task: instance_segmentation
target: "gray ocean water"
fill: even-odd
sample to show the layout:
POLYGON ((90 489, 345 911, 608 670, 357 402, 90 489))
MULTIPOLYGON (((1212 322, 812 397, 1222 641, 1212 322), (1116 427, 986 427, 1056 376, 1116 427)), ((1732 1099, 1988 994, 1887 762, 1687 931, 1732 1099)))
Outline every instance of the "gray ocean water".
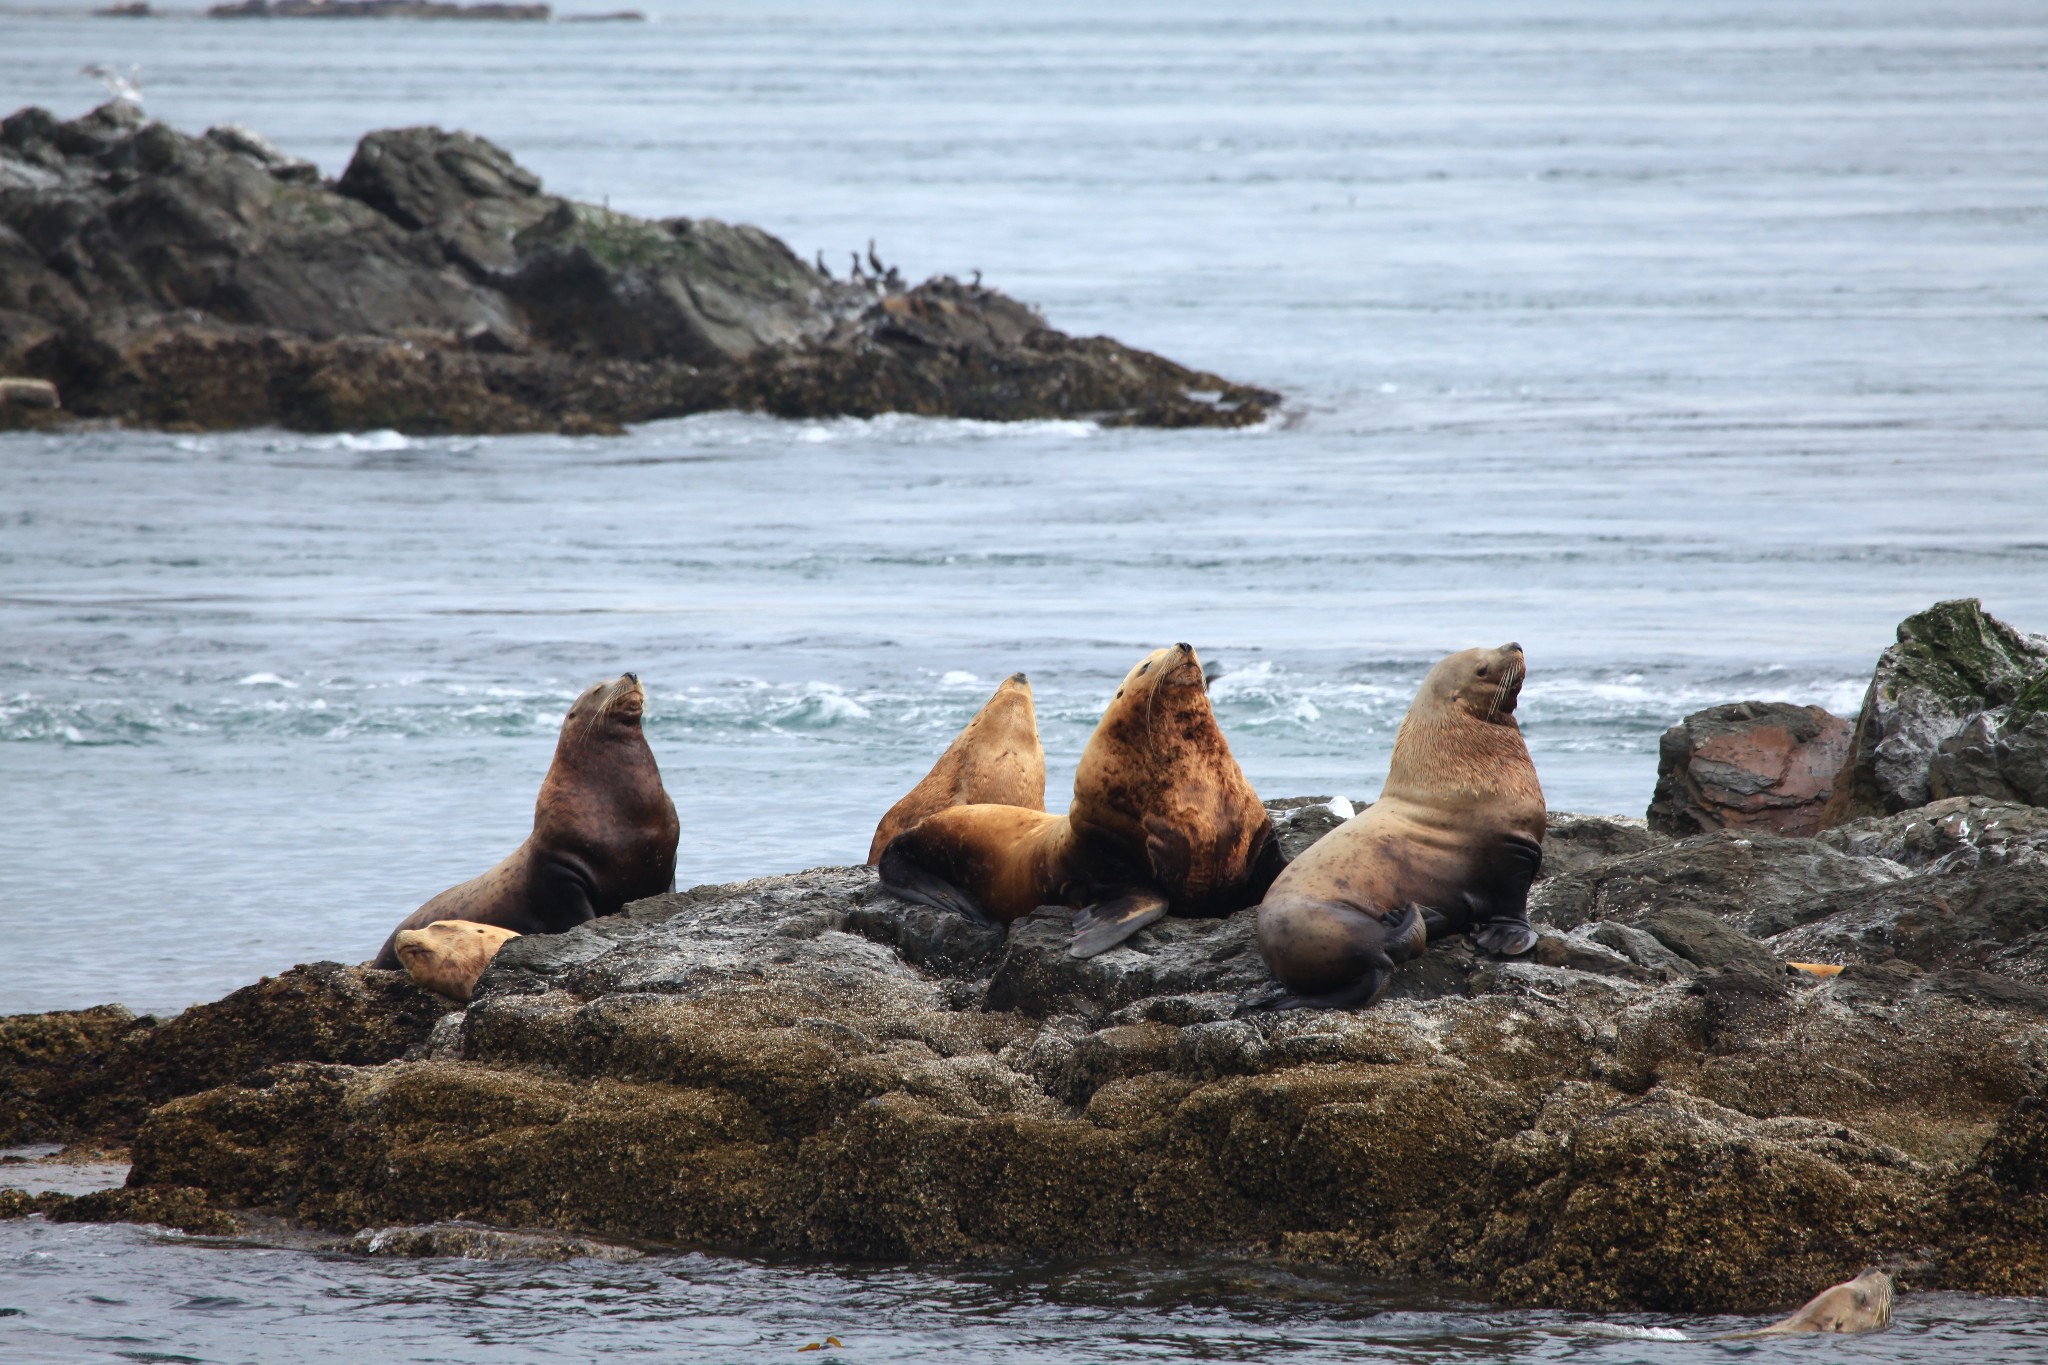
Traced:
MULTIPOLYGON (((336 174, 367 129, 432 122, 493 137, 561 191, 638 213, 753 221, 837 264, 870 239, 909 276, 979 271, 1074 333, 1102 332, 1288 395, 1282 418, 1240 433, 1106 431, 1092 425, 689 418, 610 439, 91 433, 0 436, 0 1013, 116 1001, 167 1012, 303 960, 367 957, 396 918, 519 842, 567 700, 589 682, 632 668, 650 683, 649 736, 681 813, 683 885, 860 859, 874 823, 1007 672, 1030 671, 1058 805, 1102 700, 1144 651, 1185 639, 1225 670, 1213 694, 1236 753, 1262 793, 1373 795, 1414 682, 1443 651, 1519 639, 1531 660, 1521 716, 1553 807, 1641 813, 1662 728, 1714 701, 1781 697, 1851 713, 1897 619, 1942 597, 1973 596, 2020 627, 2048 631, 2048 17, 2039 3, 1609 4, 1585 0, 1395 4, 656 4, 646 25, 111 21, 73 12, 0 13, 0 106, 90 107, 86 62, 140 63, 148 111, 188 130, 242 121, 336 174)), ((748 1359, 836 1331, 853 1359, 1507 1359, 1696 1360, 1767 1349, 1585 1337, 1573 1319, 1450 1309, 1396 1291, 1210 1264, 1004 1272, 797 1270, 695 1256, 643 1270, 368 1267, 299 1252, 223 1252, 151 1233, 0 1224, 0 1341, 10 1358, 519 1360, 612 1351, 748 1359)), ((1905 1327, 1829 1351, 1872 1360, 2040 1358, 2037 1306, 1909 1297, 1905 1327)))

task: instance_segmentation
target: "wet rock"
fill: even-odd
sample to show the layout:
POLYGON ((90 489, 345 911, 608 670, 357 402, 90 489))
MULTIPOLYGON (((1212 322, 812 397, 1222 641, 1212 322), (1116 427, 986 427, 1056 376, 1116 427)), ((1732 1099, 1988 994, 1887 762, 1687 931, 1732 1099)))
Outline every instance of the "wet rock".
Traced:
POLYGON ((359 1256, 421 1258, 443 1257, 493 1261, 560 1261, 587 1259, 622 1262, 640 1259, 642 1253, 632 1248, 550 1231, 505 1231, 478 1224, 456 1221, 429 1225, 362 1229, 352 1240, 348 1250, 359 1256))
MULTIPOLYGON (((1931 786, 1931 769, 1943 743, 1958 735, 1973 717, 2048 690, 2048 640, 2024 634, 1984 612, 1976 598, 1941 602, 1899 623, 1896 643, 1882 653, 1854 730, 1850 752, 1824 816, 1823 825, 1837 825, 1859 817, 1890 814, 1922 805, 1938 796, 1974 794, 1954 789, 1938 793, 1931 786)), ((1966 779, 1974 766, 1952 749, 1945 782, 1966 779)))
MULTIPOLYGON (((0 372, 57 385, 75 415, 196 429, 278 423, 303 429, 393 427, 409 431, 611 431, 626 423, 733 406, 793 416, 866 415, 892 411, 993 419, 1092 417, 1111 424, 1239 426, 1261 421, 1275 397, 1101 338, 1072 338, 997 291, 941 278, 917 286, 831 278, 760 229, 703 219, 644 220, 551 195, 501 147, 464 133, 417 127, 370 133, 335 183, 250 130, 231 124, 191 138, 118 102, 69 123, 32 108, 0 121, 0 372)), ((0 420, 17 426, 46 420, 7 404, 0 420)))
POLYGON ((1949 860, 1870 892, 1820 897, 1807 909, 1812 919, 1773 938, 1772 945, 1781 955, 1794 960, 1855 963, 1898 958, 1922 968, 1958 968, 1994 972, 2048 983, 2048 858, 2031 852, 2014 861, 1949 860))
POLYGON ((1578 871, 1613 858, 1648 851, 1671 842, 1669 836, 1652 830, 1644 819, 1621 816, 1595 816, 1555 811, 1548 812, 1539 877, 1552 877, 1578 871))
POLYGON ((1638 926, 1651 912, 1679 908, 1698 909, 1755 937, 1762 939, 1822 913, 1812 907, 1827 894, 1859 892, 1895 881, 1904 871, 1880 858, 1845 854, 1822 842, 1763 833, 1719 832, 1686 838, 1639 853, 1603 861, 1538 883, 1529 898, 1532 921, 1567 930, 1600 920, 1638 926))
POLYGON ((196 1235, 232 1235, 240 1230, 241 1223, 234 1215, 215 1206, 206 1191, 188 1186, 129 1186, 51 1200, 41 1210, 52 1223, 103 1223, 114 1222, 158 1224, 196 1235))
POLYGON ((1291 861, 1362 808, 1342 797, 1309 797, 1266 802, 1265 806, 1271 816, 1284 860, 1291 861))
POLYGON ((1814 834, 1850 747, 1851 724, 1818 707, 1766 702, 1743 702, 1713 707, 1694 714, 1665 732, 1660 742, 1658 778, 1647 821, 1657 831, 1677 838, 1720 829, 1761 830, 1793 836, 1814 834))
MULTIPOLYGON (((1773 1307, 1876 1260, 1926 1257, 1971 1211, 2008 1198, 2020 1212, 1985 1219, 1942 1270, 1946 1284, 2048 1290, 2030 1203, 2027 1098, 2048 1091, 2048 985, 1985 966, 1860 960, 1829 980, 1786 973, 1751 925, 1788 916, 1809 930, 1922 877, 1958 877, 1990 895, 2002 863, 1911 866, 1813 841, 1721 832, 1592 859, 1545 882, 1599 912, 1544 932, 1531 954, 1503 961, 1456 939, 1433 945, 1371 1010, 1235 1013, 1264 983, 1246 913, 1220 921, 1164 921, 1089 963, 1064 957, 1067 911, 1040 910, 993 945, 962 940, 877 889, 871 868, 824 869, 653 898, 492 966, 453 1046, 381 1066, 273 1065, 156 1106, 135 1138, 132 1178, 338 1230, 480 1226, 796 1254, 874 1257, 1089 1256, 1242 1248, 1452 1282, 1479 1296, 1585 1308, 1709 1312, 1773 1307), (1817 919, 1803 906, 1832 895, 1841 903, 1817 919)), ((1882 844, 1906 835, 1878 821, 1838 836, 1882 844)), ((1991 917, 1967 930, 2004 952, 1991 917)))
POLYGON ((1764 974, 1777 974, 1781 965, 1768 946, 1734 928, 1727 921, 1704 910, 1681 905, 1658 907, 1643 914, 1636 924, 1686 961, 1706 970, 1740 966, 1764 974))
POLYGON ((424 1040, 447 1006, 413 985, 404 974, 320 962, 293 969, 161 1022, 115 1006, 0 1018, 0 1142, 126 1137, 155 1103, 218 1085, 278 1062, 303 1060, 371 1065, 399 1057, 424 1040))
POLYGON ((1890 816, 1865 817, 1824 831, 1816 841, 1855 857, 1885 859, 1911 869, 1925 868, 1960 854, 1965 861, 2007 862, 2029 853, 2048 853, 2048 809, 2002 801, 1983 796, 1947 798, 1890 816))

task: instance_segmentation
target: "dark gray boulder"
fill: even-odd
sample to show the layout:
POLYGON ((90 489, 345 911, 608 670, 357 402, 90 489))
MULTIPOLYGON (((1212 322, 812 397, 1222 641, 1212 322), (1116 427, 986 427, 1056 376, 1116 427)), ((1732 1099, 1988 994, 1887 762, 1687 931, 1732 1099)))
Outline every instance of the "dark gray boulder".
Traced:
MULTIPOLYGON (((195 139, 117 102, 69 122, 30 107, 0 122, 0 373, 55 383, 71 415, 204 429, 270 423, 313 429, 394 427, 409 431, 615 431, 620 423, 733 407, 804 417, 902 412, 999 420, 1086 416, 1112 425, 1241 426, 1260 421, 1276 397, 1102 338, 1072 338, 1001 292, 940 277, 910 288, 898 277, 833 279, 760 228, 682 217, 650 221, 553 196, 503 149, 472 135, 423 126, 370 133, 334 183, 245 127, 222 125, 195 139)), ((6 404, 0 424, 17 427, 70 419, 6 404)))
POLYGON ((1759 939, 1780 931, 1815 913, 1810 907, 1828 894, 1861 892, 1896 880, 1904 870, 1875 857, 1850 856, 1817 841, 1756 832, 1744 834, 1724 831, 1682 839, 1641 853, 1610 859, 1538 883, 1530 895, 1531 922, 1567 930, 1599 920, 1641 927, 1653 913, 1682 908, 1704 911, 1759 939))

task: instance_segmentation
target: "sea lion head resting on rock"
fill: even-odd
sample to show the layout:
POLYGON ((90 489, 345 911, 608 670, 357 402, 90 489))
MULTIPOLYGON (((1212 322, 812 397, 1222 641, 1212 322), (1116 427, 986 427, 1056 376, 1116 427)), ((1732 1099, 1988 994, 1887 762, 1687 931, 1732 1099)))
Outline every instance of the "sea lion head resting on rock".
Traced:
POLYGON ((1527 667, 1519 644, 1468 650, 1446 657, 1430 670, 1399 729, 1381 798, 1302 853, 1279 875, 1258 909, 1259 951, 1289 995, 1274 1004, 1344 1008, 1371 1003, 1386 989, 1396 964, 1420 954, 1429 939, 1464 931, 1489 952, 1520 954, 1536 941, 1526 917, 1527 894, 1539 867, 1546 817, 1540 784, 1513 714, 1527 667))
POLYGON ((394 953, 414 982, 423 988, 457 1002, 468 1003, 476 983, 501 946, 519 934, 501 927, 460 920, 439 920, 418 929, 404 929, 393 934, 394 953))
POLYGON ((1019 672, 1006 679, 954 740, 927 775, 882 818, 873 838, 867 861, 875 865, 891 840, 936 811, 963 804, 992 804, 1044 811, 1045 759, 1036 723, 1032 694, 1026 674, 1019 672))
POLYGON ((1066 817, 991 805, 967 805, 939 811, 889 843, 878 864, 883 884, 900 895, 1007 924, 1045 903, 1081 906, 1069 952, 1080 958, 1103 952, 1168 912, 1200 916, 1225 915, 1256 901, 1282 865, 1269 816, 1237 765, 1209 707, 1201 665, 1191 645, 1180 644, 1154 652, 1132 669, 1103 715, 1078 765, 1072 802, 1066 817))
POLYGON ((1727 1340, 1813 1333, 1860 1333, 1884 1330, 1888 1326, 1895 1292, 1891 1274, 1873 1267, 1852 1280, 1828 1288, 1785 1319, 1755 1331, 1731 1334, 1715 1340, 1727 1340))
POLYGON ((646 694, 636 675, 628 673, 611 682, 592 686, 574 702, 562 724, 554 757, 537 799, 533 831, 521 846, 489 871, 433 897, 399 925, 371 965, 396 968, 395 933, 444 920, 462 920, 509 929, 521 934, 562 932, 595 917, 616 913, 629 901, 672 889, 679 824, 641 727, 646 694))

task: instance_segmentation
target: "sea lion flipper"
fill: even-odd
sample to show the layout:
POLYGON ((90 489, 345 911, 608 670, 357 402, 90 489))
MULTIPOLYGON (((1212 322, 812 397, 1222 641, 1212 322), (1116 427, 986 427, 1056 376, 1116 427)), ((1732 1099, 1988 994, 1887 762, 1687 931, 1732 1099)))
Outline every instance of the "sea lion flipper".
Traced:
POLYGON ((900 836, 884 850, 878 865, 879 880, 885 889, 902 898, 960 914, 979 924, 1000 925, 971 896, 940 875, 917 864, 903 846, 900 836))
POLYGON ((1258 1012, 1281 1012, 1304 1009, 1348 1010, 1366 1007, 1377 1001, 1391 984, 1394 968, 1392 960, 1382 958, 1383 965, 1373 965, 1353 981, 1333 991, 1317 995, 1306 995, 1283 989, 1240 1004, 1232 1016, 1239 1019, 1258 1012))
POLYGON ((1537 941, 1537 934, 1525 919, 1497 919, 1473 927, 1469 935, 1477 945, 1488 952, 1506 956, 1516 956, 1529 950, 1537 941))
POLYGON ((1079 959, 1091 958, 1123 942, 1145 926, 1163 917, 1169 908, 1167 898, 1156 891, 1137 891, 1084 908, 1074 916, 1075 932, 1068 949, 1069 957, 1079 959))

